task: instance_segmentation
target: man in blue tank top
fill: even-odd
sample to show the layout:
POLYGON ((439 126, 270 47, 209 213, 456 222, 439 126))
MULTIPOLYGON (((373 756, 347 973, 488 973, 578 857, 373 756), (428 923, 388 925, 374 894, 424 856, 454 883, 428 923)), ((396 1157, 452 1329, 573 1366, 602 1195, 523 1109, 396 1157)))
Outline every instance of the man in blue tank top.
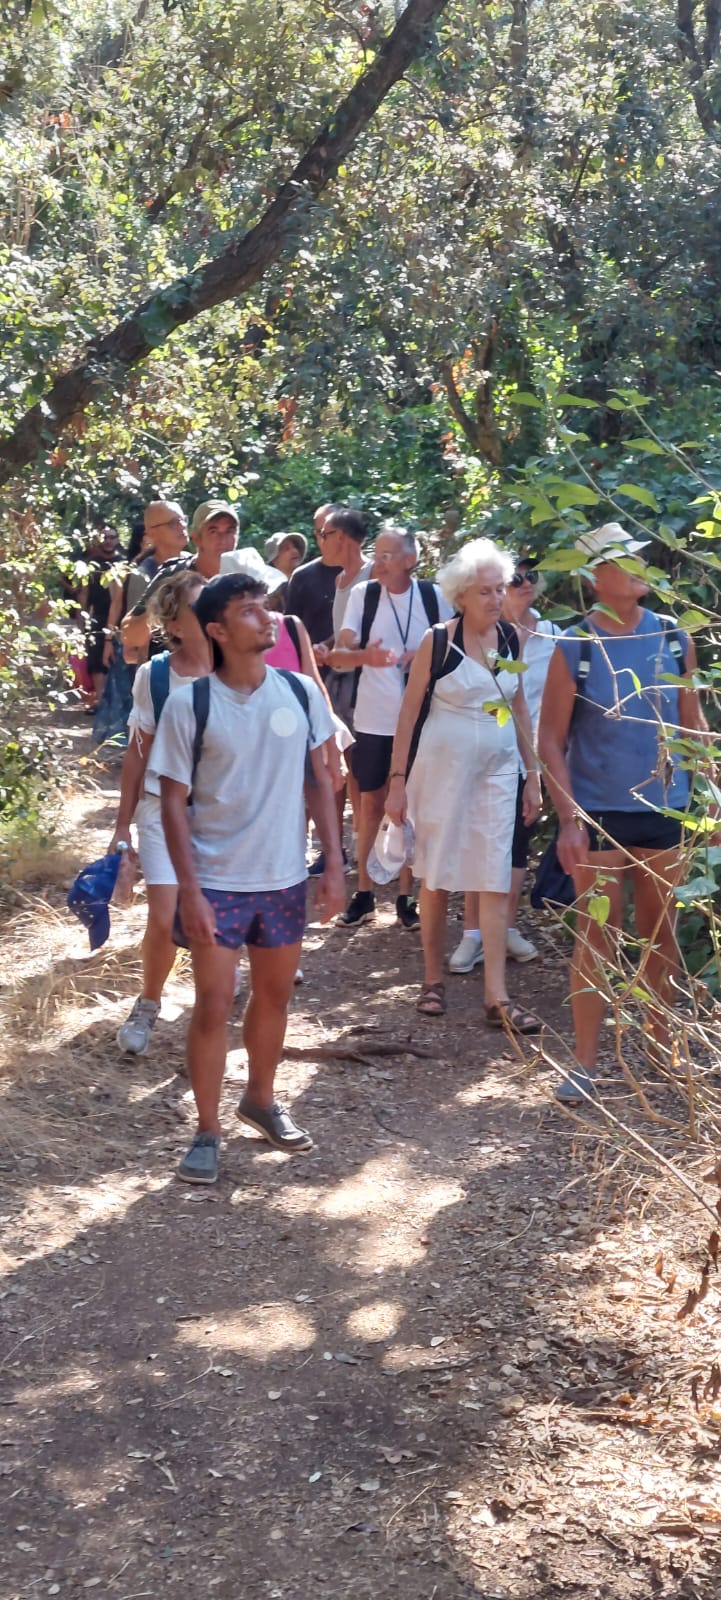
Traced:
POLYGON ((578 540, 579 568, 594 590, 594 605, 584 622, 568 630, 555 646, 544 693, 539 730, 539 752, 559 820, 558 853, 563 868, 572 876, 580 903, 571 973, 571 999, 575 1032, 576 1066, 556 1091, 561 1101, 580 1101, 593 1092, 599 1037, 610 983, 604 971, 622 924, 624 879, 632 881, 637 933, 643 946, 639 983, 662 1003, 649 1006, 649 1024, 662 1058, 669 1060, 668 1013, 672 976, 681 967, 675 935, 675 889, 682 875, 683 814, 690 800, 689 776, 673 743, 685 733, 703 735, 707 727, 692 680, 696 659, 692 640, 669 619, 658 615, 641 604, 649 589, 640 553, 648 542, 634 539, 616 522, 585 534, 578 540), (582 906, 594 891, 608 898, 609 912, 604 928, 582 906))

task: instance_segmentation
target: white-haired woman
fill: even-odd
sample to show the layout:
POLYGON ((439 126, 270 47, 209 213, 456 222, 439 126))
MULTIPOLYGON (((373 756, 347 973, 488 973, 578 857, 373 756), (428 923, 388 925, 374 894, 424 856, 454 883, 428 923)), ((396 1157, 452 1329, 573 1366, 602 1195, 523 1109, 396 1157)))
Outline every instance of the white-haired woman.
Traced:
POLYGON ((133 706, 128 725, 129 742, 123 763, 117 824, 108 851, 131 843, 130 825, 134 818, 137 826, 140 861, 146 885, 148 912, 142 947, 143 989, 116 1038, 122 1050, 132 1054, 145 1054, 159 1013, 162 991, 177 954, 172 932, 177 900, 177 880, 167 849, 161 820, 159 779, 147 776, 147 768, 163 697, 185 682, 207 675, 211 669, 210 647, 192 608, 206 580, 197 572, 186 568, 167 577, 153 593, 148 605, 148 619, 161 627, 169 642, 170 652, 164 660, 158 655, 138 668, 133 684, 133 706))
MULTIPOLYGON (((524 663, 523 690, 536 743, 542 695, 556 638, 563 630, 555 623, 541 618, 533 603, 543 593, 543 576, 530 556, 519 556, 505 593, 503 618, 515 628, 519 638, 521 659, 524 663)), ((512 851, 512 866, 506 955, 523 964, 533 959, 539 954, 534 944, 522 936, 515 925, 528 863, 529 846, 536 822, 527 823, 524 818, 525 770, 522 766, 519 777, 512 851)), ((478 923, 477 895, 466 893, 464 908, 464 931, 460 943, 449 959, 449 969, 456 973, 468 973, 483 960, 483 944, 478 923)))
POLYGON ((397 823, 410 816, 416 829, 415 872, 422 880, 420 910, 425 972, 417 1007, 425 1015, 441 1015, 445 1009, 443 970, 448 892, 466 890, 479 893, 479 922, 484 944, 485 1015, 488 1026, 529 1034, 540 1030, 538 1018, 509 1002, 506 985, 506 940, 520 746, 528 776, 524 797, 524 817, 530 823, 540 810, 540 786, 521 674, 503 664, 519 654, 516 630, 500 621, 506 589, 514 570, 513 560, 488 539, 477 539, 466 544, 437 574, 441 591, 459 615, 444 625, 449 638, 407 786, 405 776, 414 729, 424 703, 431 676, 434 631, 426 633, 412 665, 394 743, 387 813, 397 823))

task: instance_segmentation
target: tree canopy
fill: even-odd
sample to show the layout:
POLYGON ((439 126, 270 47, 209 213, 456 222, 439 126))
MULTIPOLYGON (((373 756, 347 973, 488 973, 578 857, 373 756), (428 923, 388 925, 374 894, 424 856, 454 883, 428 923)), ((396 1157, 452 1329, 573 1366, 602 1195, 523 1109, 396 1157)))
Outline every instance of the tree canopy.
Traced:
POLYGON ((410 516, 432 515, 448 499, 488 507, 560 440, 547 396, 569 391, 596 406, 586 429, 590 448, 613 448, 633 431, 613 392, 631 388, 660 407, 679 404, 679 438, 710 427, 719 350, 719 4, 593 0, 583 9, 563 0, 468 5, 461 0, 374 1, 244 0, 229 8, 210 0, 191 7, 171 0, 22 1, 11 12, 0 76, 3 109, 0 460, 10 506, 30 504, 68 528, 95 510, 129 514, 160 488, 196 498, 216 490, 238 498, 249 525, 266 529, 307 508, 326 478, 381 504, 401 502, 410 516))

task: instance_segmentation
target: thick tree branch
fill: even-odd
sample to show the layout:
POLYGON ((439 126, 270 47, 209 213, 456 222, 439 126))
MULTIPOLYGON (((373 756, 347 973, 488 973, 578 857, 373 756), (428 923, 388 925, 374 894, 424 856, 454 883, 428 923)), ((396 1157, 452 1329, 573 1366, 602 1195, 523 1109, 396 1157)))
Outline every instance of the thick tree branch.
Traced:
POLYGON ((32 407, 0 445, 0 483, 37 457, 40 452, 53 446, 65 427, 94 400, 123 387, 127 372, 167 340, 173 331, 206 310, 238 296, 261 279, 268 268, 293 246, 316 198, 330 182, 357 139, 409 64, 427 49, 432 28, 449 0, 410 0, 395 28, 379 49, 375 59, 313 141, 256 226, 233 241, 217 258, 158 292, 106 334, 90 342, 80 362, 55 380, 42 400, 32 407))

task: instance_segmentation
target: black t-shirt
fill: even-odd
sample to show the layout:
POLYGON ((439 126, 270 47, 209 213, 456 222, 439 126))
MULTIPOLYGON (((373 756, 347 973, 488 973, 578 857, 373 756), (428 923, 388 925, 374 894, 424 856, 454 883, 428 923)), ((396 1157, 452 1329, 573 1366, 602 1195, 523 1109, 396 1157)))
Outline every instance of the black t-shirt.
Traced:
POLYGON ((287 612, 299 617, 306 627, 312 643, 321 643, 333 635, 333 618, 332 614, 336 577, 343 568, 324 565, 318 558, 296 569, 289 583, 285 608, 287 612))
POLYGON ((101 579, 116 564, 120 557, 113 558, 97 557, 90 560, 87 584, 87 610, 92 620, 92 625, 97 628, 104 628, 107 624, 111 598, 109 585, 102 583, 101 579))

